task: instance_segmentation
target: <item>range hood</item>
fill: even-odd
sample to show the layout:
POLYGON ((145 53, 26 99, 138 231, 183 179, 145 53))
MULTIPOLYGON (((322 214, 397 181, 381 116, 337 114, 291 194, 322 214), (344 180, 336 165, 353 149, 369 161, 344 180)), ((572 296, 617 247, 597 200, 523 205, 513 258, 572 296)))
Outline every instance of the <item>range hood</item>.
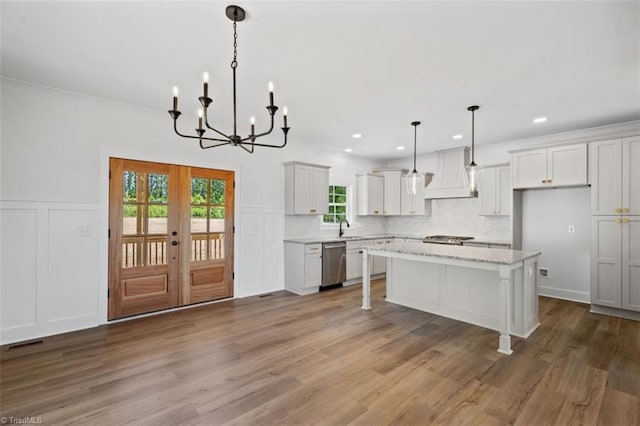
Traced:
POLYGON ((462 198, 470 198, 469 182, 465 167, 469 162, 469 148, 465 147, 459 147, 440 151, 436 151, 438 164, 432 179, 425 189, 425 199, 462 198))

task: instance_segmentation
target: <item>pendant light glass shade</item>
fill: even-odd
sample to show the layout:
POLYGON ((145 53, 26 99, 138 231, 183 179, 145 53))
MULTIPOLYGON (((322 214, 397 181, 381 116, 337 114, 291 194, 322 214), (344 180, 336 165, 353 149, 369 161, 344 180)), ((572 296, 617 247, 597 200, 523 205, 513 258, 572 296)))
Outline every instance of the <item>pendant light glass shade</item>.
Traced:
POLYGON ((469 106, 466 110, 471 111, 472 115, 472 136, 471 157, 471 161, 466 167, 467 176, 468 176, 470 195, 472 197, 477 197, 478 195, 477 187, 478 167, 474 160, 474 149, 475 127, 475 111, 479 109, 479 106, 469 106))
POLYGON ((417 134, 417 126, 422 123, 415 121, 410 124, 414 127, 414 149, 413 162, 414 166, 412 171, 406 175, 406 179, 407 193, 411 195, 417 194, 419 188, 424 188, 424 175, 416 170, 416 156, 417 134))

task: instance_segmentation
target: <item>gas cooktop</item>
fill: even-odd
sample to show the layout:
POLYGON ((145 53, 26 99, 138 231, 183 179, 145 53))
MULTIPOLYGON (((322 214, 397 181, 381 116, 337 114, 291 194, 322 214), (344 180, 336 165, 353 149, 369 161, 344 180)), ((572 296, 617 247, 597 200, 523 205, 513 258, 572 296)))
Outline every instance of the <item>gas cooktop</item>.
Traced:
POLYGON ((459 236, 441 235, 432 235, 430 236, 426 236, 423 240, 424 243, 449 244, 447 245, 462 245, 464 241, 472 240, 474 237, 459 236))

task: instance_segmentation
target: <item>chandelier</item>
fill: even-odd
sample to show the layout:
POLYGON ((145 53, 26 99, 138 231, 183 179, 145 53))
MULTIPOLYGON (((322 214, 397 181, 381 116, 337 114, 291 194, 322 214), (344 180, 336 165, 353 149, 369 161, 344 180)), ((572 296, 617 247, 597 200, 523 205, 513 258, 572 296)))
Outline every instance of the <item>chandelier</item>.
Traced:
POLYGON ((424 186, 424 174, 418 172, 416 168, 416 156, 417 134, 417 126, 421 124, 418 120, 410 123, 414 128, 414 143, 413 166, 413 170, 406 175, 407 192, 411 195, 416 195, 418 187, 423 188, 424 186))
POLYGON ((198 98, 202 107, 198 112, 198 126, 195 130, 196 135, 188 135, 180 133, 177 127, 177 121, 181 113, 178 109, 178 87, 173 87, 173 108, 168 111, 173 120, 175 133, 184 138, 198 139, 201 149, 207 149, 227 145, 238 146, 252 154, 256 146, 275 148, 283 148, 287 143, 287 134, 290 129, 287 124, 287 106, 283 108, 283 125, 284 142, 280 145, 255 142, 257 138, 268 135, 274 130, 274 116, 279 107, 274 104, 273 82, 269 82, 269 104, 266 108, 270 116, 270 127, 266 132, 255 134, 255 117, 250 118, 251 129, 249 135, 243 137, 238 134, 237 117, 236 86, 236 69, 238 65, 237 56, 237 32, 236 25, 245 19, 246 14, 244 9, 238 6, 232 5, 226 7, 226 16, 233 21, 233 28, 234 32, 233 55, 231 66, 233 77, 233 134, 229 135, 211 126, 208 120, 207 109, 213 100, 208 95, 208 85, 209 75, 206 71, 203 75, 203 95, 198 98), (207 130, 214 131, 216 137, 204 136, 207 130))

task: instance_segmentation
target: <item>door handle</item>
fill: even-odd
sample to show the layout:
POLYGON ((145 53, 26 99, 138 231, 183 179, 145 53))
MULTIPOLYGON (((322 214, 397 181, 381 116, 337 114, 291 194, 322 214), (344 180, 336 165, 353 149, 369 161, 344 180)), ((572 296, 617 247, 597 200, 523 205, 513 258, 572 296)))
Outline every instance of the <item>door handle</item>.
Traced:
POLYGON ((179 244, 179 242, 177 241, 173 241, 172 240, 171 245, 175 246, 179 244))

